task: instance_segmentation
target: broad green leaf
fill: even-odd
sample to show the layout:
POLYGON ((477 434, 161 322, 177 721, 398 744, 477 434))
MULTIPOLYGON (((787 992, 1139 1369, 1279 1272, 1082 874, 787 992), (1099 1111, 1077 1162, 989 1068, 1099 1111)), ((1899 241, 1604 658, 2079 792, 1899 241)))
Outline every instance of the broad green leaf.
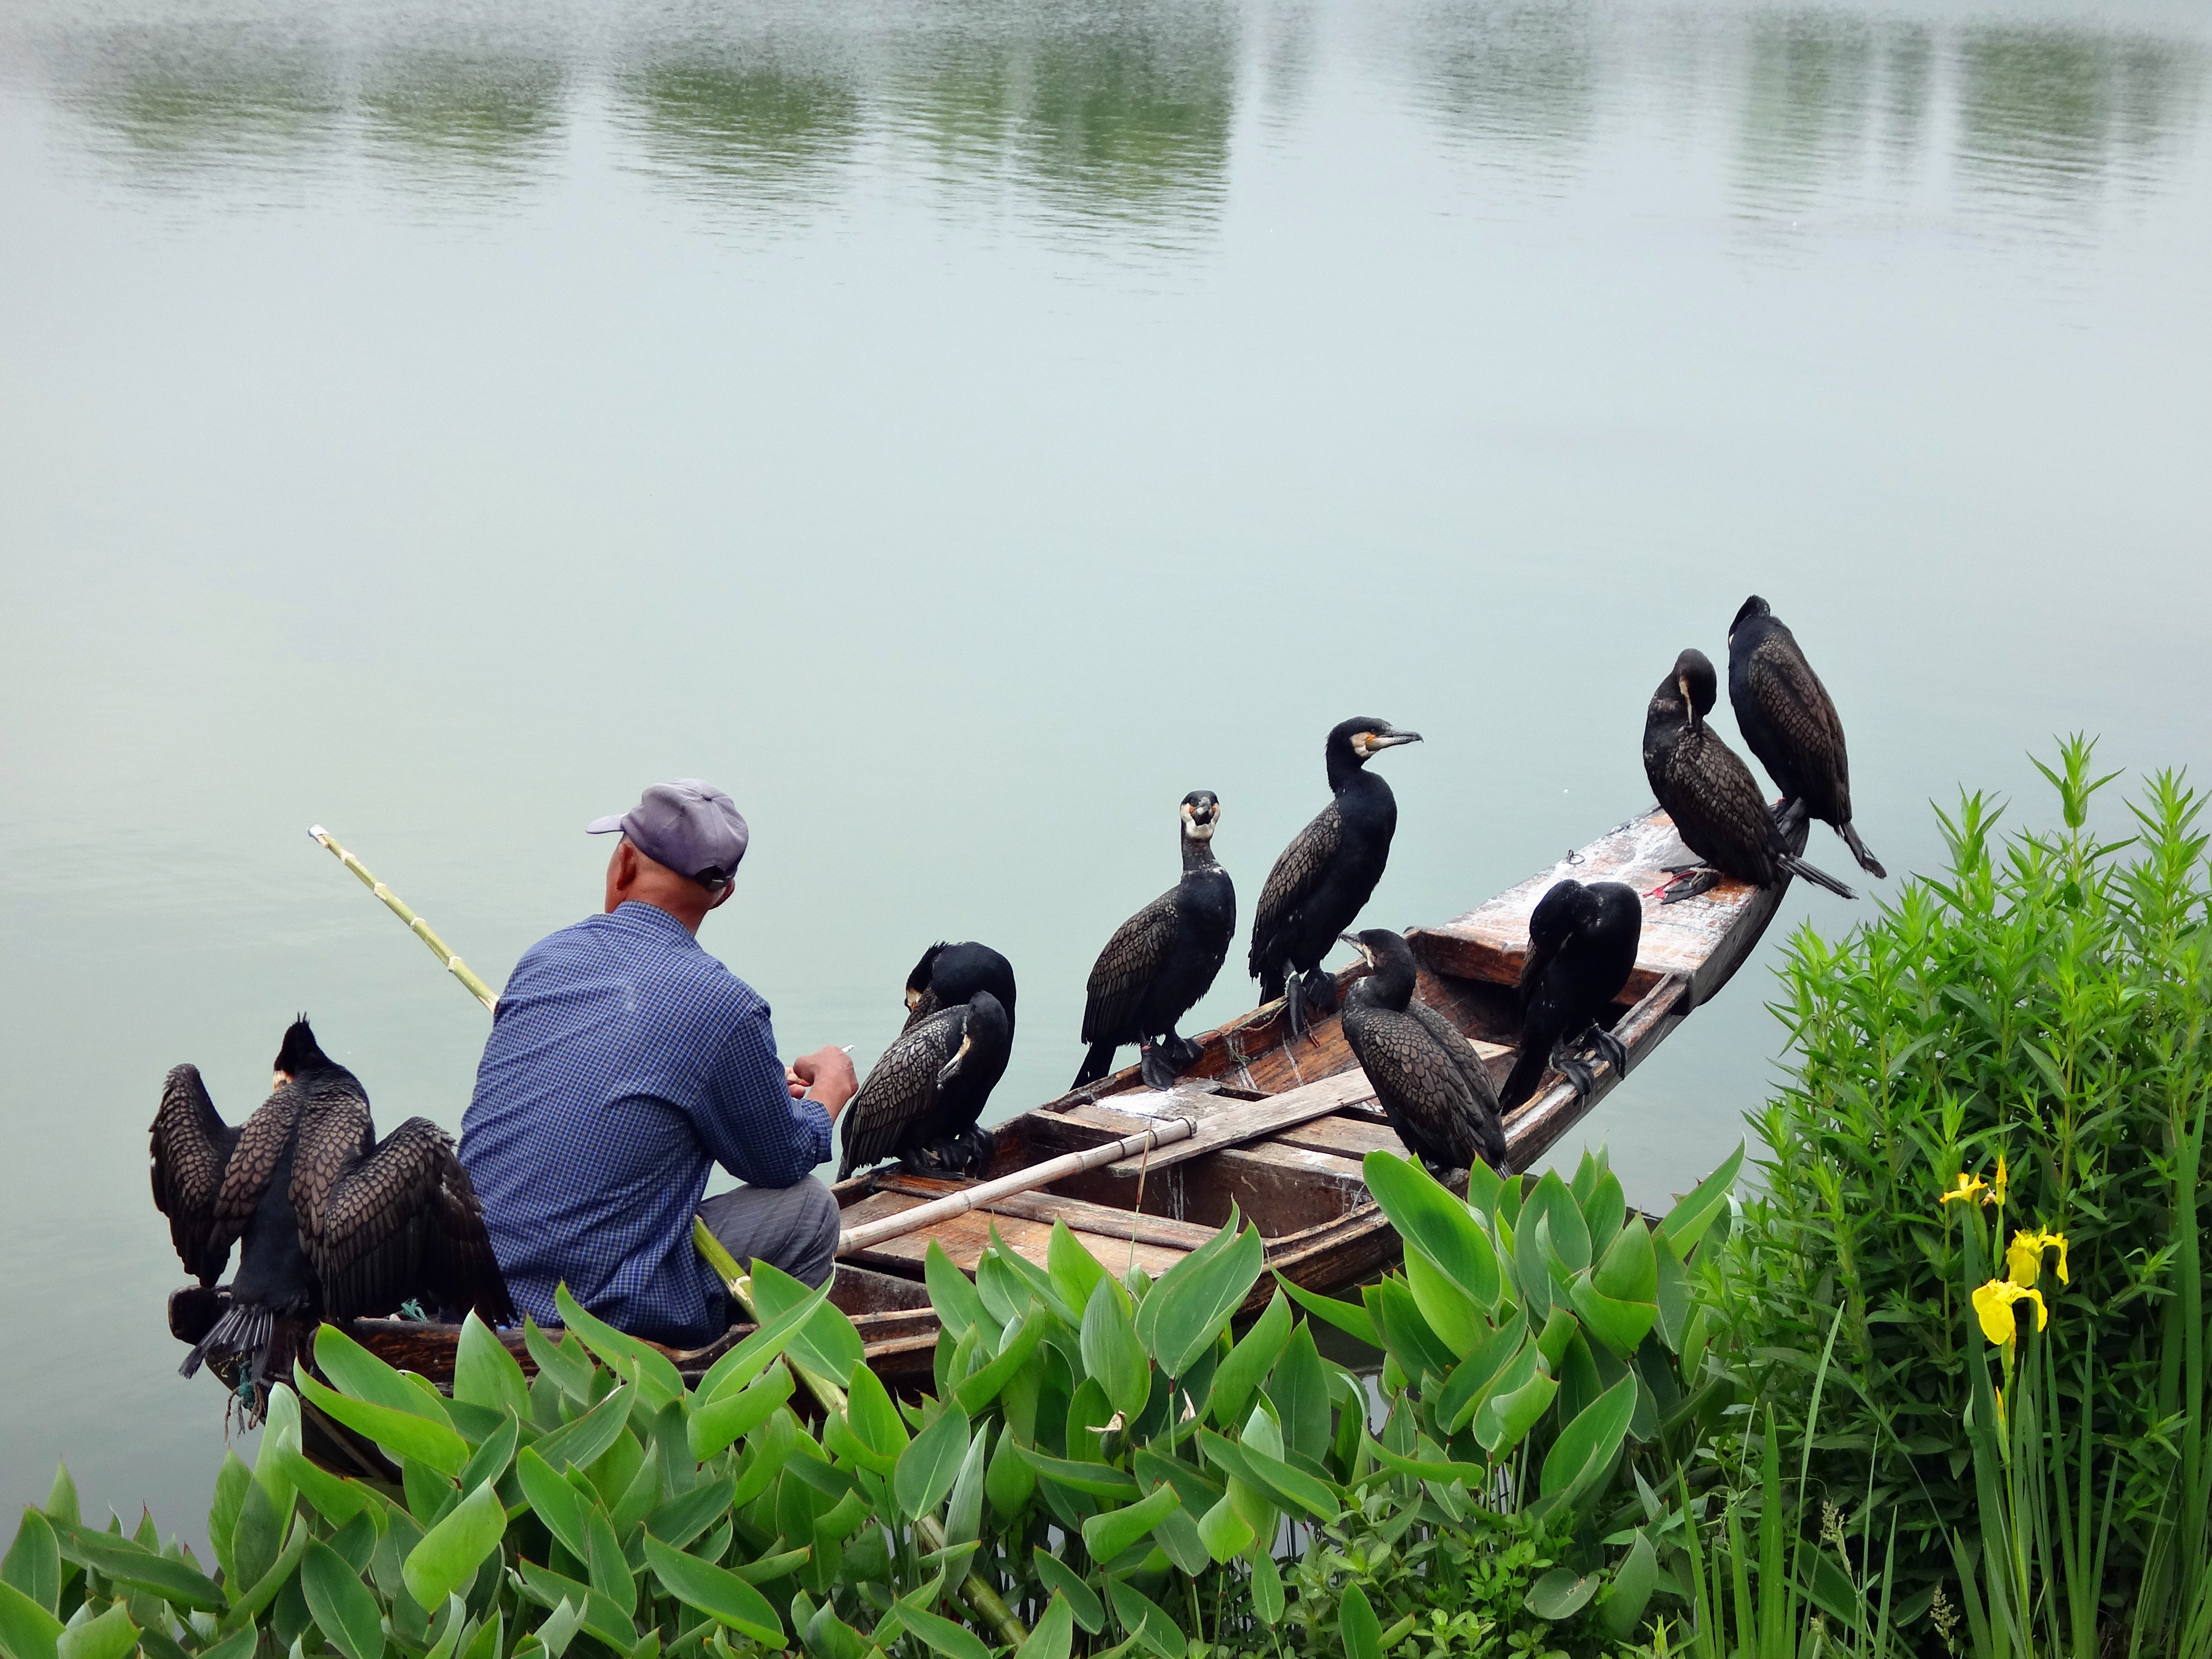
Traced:
POLYGON ((140 1630, 130 1619, 127 1606, 118 1601, 97 1617, 62 1631, 54 1645, 58 1659, 122 1659, 139 1645, 140 1630))
MULTIPOLYGON (((552 1659, 562 1659, 577 1632, 582 1627, 584 1613, 574 1601, 563 1598, 532 1635, 535 1636, 552 1659)), ((518 1655, 523 1651, 518 1645, 518 1655)))
POLYGON ((849 1392, 846 1423, 864 1448, 874 1455, 870 1466, 880 1474, 889 1474, 908 1445, 909 1437, 899 1413, 880 1380, 871 1371, 855 1371, 849 1392))
POLYGON ((1225 1426, 1240 1419, 1255 1389, 1273 1365, 1290 1334, 1292 1321, 1289 1303, 1279 1288, 1264 1311, 1217 1368, 1205 1405, 1207 1415, 1225 1426))
POLYGON ((764 1317, 755 1331, 714 1363, 702 1378, 694 1397, 703 1403, 744 1388, 788 1348, 793 1339, 827 1301, 835 1275, 805 1299, 772 1316, 764 1317))
POLYGON ((932 1304, 945 1328, 951 1332, 956 1340, 965 1335, 970 1328, 989 1317, 974 1282, 951 1261, 939 1243, 932 1239, 924 1258, 925 1281, 932 1304))
POLYGON ((1657 1309, 1657 1325, 1662 1340, 1671 1352, 1680 1354, 1692 1306, 1685 1267, 1673 1244, 1662 1236, 1654 1236, 1655 1258, 1655 1303, 1657 1309))
POLYGON ((1328 1380, 1309 1326, 1300 1324, 1291 1334, 1267 1380, 1268 1396, 1279 1411, 1281 1432, 1287 1449, 1319 1462, 1328 1453, 1331 1437, 1331 1418, 1328 1380))
POLYGON ((1065 1598, 1077 1623, 1089 1634, 1097 1635, 1105 1627, 1105 1610, 1097 1594, 1081 1576, 1040 1546, 1033 1548, 1032 1561, 1040 1580, 1058 1598, 1065 1598))
POLYGON ((320 1632, 349 1659, 380 1659, 386 1644, 376 1598, 349 1565, 328 1546, 319 1542, 309 1546, 301 1565, 301 1585, 309 1608, 320 1632))
POLYGON ((1618 1235, 1627 1217, 1625 1195, 1619 1179, 1608 1168, 1599 1171, 1589 1192, 1579 1196, 1579 1206, 1590 1237, 1593 1258, 1601 1260, 1607 1249, 1618 1235))
POLYGON ((994 1513, 1003 1521, 1011 1521, 1025 1509, 1036 1490, 1036 1471, 1018 1451, 1012 1426, 1002 1431, 988 1462, 985 1480, 985 1492, 994 1513))
POLYGON ((590 1586, 631 1616, 636 1613, 636 1585, 609 1516, 598 1504, 586 1506, 584 1516, 586 1551, 584 1559, 590 1586))
POLYGON ((1466 1426, 1497 1380, 1521 1350, 1528 1337, 1525 1323, 1516 1314, 1497 1329, 1451 1372, 1436 1401, 1437 1419, 1447 1434, 1456 1434, 1466 1426))
POLYGON ((665 1589, 677 1599, 719 1622, 772 1648, 781 1646, 786 1636, 774 1607, 755 1588, 732 1573, 667 1547, 648 1534, 642 1540, 647 1563, 665 1589))
POLYGON ((50 1521, 80 1525, 82 1519, 79 1496, 73 1480, 64 1464, 58 1464, 42 1510, 50 1521))
POLYGON ((1280 1504, 1306 1510, 1326 1522, 1336 1520, 1341 1510, 1336 1495, 1327 1484, 1296 1468, 1254 1444, 1249 1434, 1242 1443, 1231 1443, 1208 1431, 1200 1430, 1199 1438, 1207 1457, 1218 1468, 1280 1504))
MULTIPOLYGON (((402 1410, 344 1395, 318 1382, 295 1362, 295 1380, 301 1396, 340 1423, 366 1436, 394 1456, 411 1459, 447 1477, 457 1475, 470 1459, 468 1443, 451 1427, 424 1414, 402 1410)), ((323 1334, 342 1336, 334 1328, 325 1326, 323 1334)))
POLYGON ((515 1454, 520 1435, 520 1419, 503 1413, 501 1422, 479 1442, 469 1462, 457 1478, 461 1490, 466 1492, 484 1482, 499 1480, 505 1474, 515 1454))
POLYGON ((1254 1543, 1256 1535, 1249 1524, 1238 1514, 1230 1498, 1226 1494, 1201 1516, 1197 1522, 1200 1537, 1211 1558, 1217 1563, 1224 1563, 1243 1553, 1254 1543))
POLYGON ((303 1454, 287 1447, 282 1454, 286 1474, 323 1518, 335 1527, 345 1525, 374 1501, 370 1492, 355 1481, 337 1476, 312 1463, 303 1454))
POLYGON ((1055 1458, 1025 1445, 1017 1445, 1018 1454, 1045 1479, 1079 1492, 1121 1501, 1133 1500, 1138 1494, 1137 1484, 1132 1476, 1105 1464, 1055 1458))
POLYGON ((193 1567, 113 1534, 63 1523, 52 1528, 60 1557, 98 1571, 121 1585, 149 1592, 180 1607, 216 1612, 227 1605, 223 1592, 193 1567))
POLYGON ((556 1286, 556 1304, 566 1328, 620 1376, 633 1378, 639 1390, 655 1407, 684 1396, 687 1391, 674 1363, 651 1344, 618 1330, 581 1307, 563 1282, 556 1286))
POLYGON ((1623 1377, 1564 1427, 1545 1458, 1539 1488, 1547 1506, 1574 1501, 1597 1481, 1610 1467, 1627 1434, 1635 1407, 1635 1381, 1632 1374, 1623 1377))
POLYGON ((52 1613, 9 1583, 0 1581, 0 1646, 14 1659, 56 1659, 57 1645, 64 1626, 52 1613))
POLYGON ((488 1480, 473 1489, 426 1534, 404 1560, 404 1577, 409 1592, 425 1611, 433 1609, 471 1581, 485 1558, 497 1547, 505 1532, 506 1516, 494 1485, 488 1480))
POLYGON ((0 1581, 15 1588, 52 1614, 58 1609, 61 1584, 61 1558, 54 1527, 40 1510, 26 1506, 17 1534, 4 1559, 0 1561, 0 1581))
POLYGON ((1541 1368, 1541 1355, 1532 1344, 1522 1348, 1495 1384, 1474 1416, 1473 1427, 1478 1441, 1495 1461, 1519 1443, 1550 1405, 1558 1390, 1558 1382, 1541 1368))
POLYGON ((897 1613, 904 1627, 933 1650, 951 1659, 989 1659, 989 1651, 980 1639, 963 1626, 928 1610, 919 1597, 899 1601, 897 1613))
POLYGON ((1465 1484, 1472 1490, 1480 1490, 1488 1480, 1489 1471, 1483 1466, 1449 1459, 1412 1457, 1395 1452, 1368 1436, 1362 1435, 1368 1454, 1391 1473, 1446 1486, 1455 1482, 1465 1484))
MULTIPOLYGON (((1632 1355, 1656 1320, 1657 1308, 1651 1301, 1613 1300, 1594 1288, 1589 1275, 1577 1273, 1569 1286, 1570 1299, 1584 1329, 1622 1359, 1632 1355)), ((1640 1224, 1634 1224, 1622 1234, 1641 1231, 1640 1224)))
MULTIPOLYGON (((242 1628, 273 1601, 298 1565, 313 1535, 307 1516, 296 1514, 281 1550, 261 1575, 240 1595, 234 1592, 221 1622, 226 1629, 242 1628)), ((247 1503, 249 1510, 253 1501, 250 1495, 247 1503)))
POLYGON ((570 1467, 587 1472, 619 1440, 628 1424, 635 1395, 632 1384, 617 1385, 599 1404, 573 1421, 538 1438, 531 1449, 556 1472, 570 1467))
POLYGON ((1332 1325, 1369 1346, 1378 1349, 1383 1346, 1382 1339, 1368 1309, 1361 1303, 1349 1302, 1314 1292, 1295 1284, 1279 1272, 1275 1275, 1279 1287, 1310 1314, 1332 1325))
MULTIPOLYGON (((1639 1528, 1626 1556, 1615 1571, 1613 1583, 1598 1608, 1599 1621, 1616 1639, 1626 1640, 1641 1623, 1659 1577, 1656 1554, 1646 1534, 1639 1528)), ((1847 1604, 1847 1620, 1863 1615, 1855 1590, 1847 1604)), ((1816 1563, 1832 1564, 1824 1553, 1815 1557, 1816 1563)), ((1852 1589, 1847 1577, 1843 1579, 1846 1589, 1852 1589)))
POLYGON ((1340 1632, 1346 1659, 1381 1659, 1383 1653, 1380 1623, 1365 1593, 1357 1583, 1346 1583, 1340 1605, 1340 1632))
POLYGON ((1056 1316, 1040 1304, 1032 1303, 1012 1340, 1002 1352, 961 1381, 953 1389, 953 1400, 964 1410, 972 1413, 982 1410, 1010 1386, 1036 1351, 1042 1336, 1056 1322, 1056 1316))
POLYGON ((1124 1304, 1127 1294, 1101 1271, 1095 1281, 1084 1310, 1079 1337, 1080 1353, 1087 1375, 1098 1382, 1110 1402, 1133 1424, 1149 1398, 1152 1386, 1151 1363, 1124 1304))
POLYGON ((1462 1358, 1474 1351, 1492 1328, 1484 1309, 1461 1290, 1419 1252, 1408 1249, 1403 1265, 1407 1285, 1425 1320, 1455 1355, 1462 1358))
POLYGON ((970 1420, 955 1402, 947 1402, 936 1418, 917 1435, 898 1458, 892 1480, 893 1492, 902 1513, 909 1519, 934 1511, 949 1492, 970 1447, 970 1420))
POLYGON ((1392 1278, 1366 1287, 1364 1292, 1377 1316, 1386 1347, 1410 1378, 1447 1377, 1460 1358, 1437 1336, 1421 1313, 1405 1281, 1392 1278))
MULTIPOLYGON (((788 1368, 779 1366, 763 1371, 744 1389, 726 1391, 695 1410, 685 1424, 687 1446, 694 1461, 704 1462, 757 1427, 791 1395, 796 1383, 788 1368)), ((855 1372, 855 1384, 859 1385, 860 1373, 855 1372)))
POLYGON ((1093 1561, 1109 1563, 1149 1534, 1171 1511, 1179 1507, 1180 1498, 1172 1486, 1164 1485, 1137 1503, 1092 1516, 1085 1522, 1081 1532, 1093 1561))
POLYGON ((1717 1214, 1725 1209, 1745 1157, 1745 1146, 1741 1141, 1729 1157, 1691 1193, 1674 1204, 1658 1230, 1686 1261, 1717 1214))
POLYGON ((1188 1642, 1166 1612, 1131 1584, 1121 1579, 1109 1579, 1108 1585, 1109 1598, 1116 1617, 1124 1627, 1142 1645, 1163 1659, 1185 1659, 1188 1642))
POLYGON ((1073 1607, 1066 1594, 1054 1591, 1046 1610, 1032 1627, 1029 1636, 1015 1652, 1014 1659, 1070 1659, 1074 1621, 1073 1607))
POLYGON ((1542 1619, 1557 1623, 1571 1618, 1586 1606, 1602 1581, 1601 1573, 1581 1574, 1562 1566, 1547 1571, 1531 1587, 1523 1601, 1528 1610, 1542 1619))
POLYGON ((1528 1233, 1536 1227, 1540 1219, 1549 1221, 1553 1247, 1571 1273, 1591 1265, 1590 1234, 1578 1203, 1556 1171, 1547 1171, 1539 1180, 1535 1191, 1528 1197, 1519 1222, 1516 1224, 1516 1235, 1528 1233))
POLYGON ((1555 1374, 1559 1371, 1564 1358, 1580 1328, 1574 1316, 1565 1307, 1553 1306, 1546 1315, 1545 1321, 1537 1335, 1536 1346, 1546 1364, 1555 1374))
POLYGON ((530 1418, 527 1383, 520 1366, 511 1352, 471 1310, 464 1320, 454 1360, 453 1393, 455 1400, 512 1413, 520 1419, 530 1418))
POLYGON ((1169 1269, 1152 1291, 1144 1306, 1158 1305, 1150 1350, 1165 1376, 1181 1379, 1214 1343, 1244 1301, 1264 1267, 1265 1245, 1256 1228, 1247 1228, 1225 1249, 1209 1257, 1196 1250, 1169 1269))
POLYGON ((1273 1627, 1281 1620, 1285 1607, 1285 1593, 1279 1573, 1271 1555, 1263 1549, 1252 1560, 1252 1587, 1255 1609, 1266 1624, 1273 1627))
POLYGON ((524 1447, 516 1456, 516 1470, 520 1486, 533 1511, 570 1555, 581 1561, 587 1552, 583 1521, 583 1498, 561 1474, 546 1463, 533 1447, 524 1447))
POLYGON ((1595 1289, 1607 1297, 1624 1301, 1650 1303, 1655 1300, 1657 1283, 1656 1259, 1651 1231, 1638 1218, 1621 1228, 1593 1270, 1591 1279, 1595 1289))
MULTIPOLYGON (((854 1327, 842 1310, 822 1298, 790 1340, 787 1350, 801 1364, 848 1389, 854 1368, 864 1362, 864 1346, 854 1327)), ((754 1262, 750 1285, 757 1310, 763 1322, 817 1298, 817 1291, 765 1261, 754 1262)))
MULTIPOLYGON (((1085 1310, 1098 1282, 1114 1282, 1107 1270, 1080 1242, 1063 1219, 1055 1218, 1048 1244, 1047 1269, 1061 1301, 1073 1310, 1085 1310)), ((1133 1306, 1127 1291, 1116 1284, 1117 1296, 1126 1314, 1133 1306)))
POLYGON ((382 1361, 336 1326, 326 1323, 319 1328, 313 1344, 317 1368, 339 1391, 356 1400, 423 1418, 450 1429, 453 1424, 435 1391, 418 1389, 401 1372, 382 1361))
MULTIPOLYGON (((634 1621, 617 1605, 587 1585, 542 1568, 525 1559, 517 1565, 526 1595, 540 1605, 552 1610, 565 1599, 581 1611, 583 1630, 623 1652, 630 1652, 639 1641, 634 1621)), ((649 1538, 645 1541, 648 1551, 661 1547, 649 1538)))
POLYGON ((1496 1309, 1504 1284, 1491 1237, 1462 1203, 1419 1165, 1405 1158, 1379 1150, 1366 1154, 1362 1169, 1370 1191, 1411 1250, 1424 1258, 1463 1297, 1486 1310, 1496 1309))
POLYGON ((643 1523, 646 1529, 673 1547, 683 1548, 730 1510, 735 1480, 726 1475, 705 1482, 676 1496, 647 1515, 643 1523))
POLYGON ((227 1449, 217 1474, 209 1520, 210 1541, 226 1583, 238 1583, 241 1576, 233 1556, 233 1539, 245 1494, 251 1483, 251 1472, 234 1452, 227 1449))
MULTIPOLYGON (((989 1226, 991 1247, 1002 1259, 1005 1266, 1015 1279, 1026 1285, 1030 1294, 1070 1328, 1080 1325, 1080 1308, 1066 1305, 1049 1273, 1006 1243, 993 1221, 989 1226)), ((1023 1304, 1021 1297, 1016 1296, 1017 1306, 1023 1304)))
POLYGON ((551 1377, 561 1392, 580 1405, 589 1403, 593 1376, 598 1370, 579 1341, 560 1340, 540 1328, 532 1317, 526 1314, 524 1322, 525 1346, 542 1375, 551 1377))
POLYGON ((947 1503, 944 1530, 948 1545, 977 1541, 980 1538, 984 1494, 986 1461, 991 1431, 988 1422, 977 1428, 954 1482, 947 1503))

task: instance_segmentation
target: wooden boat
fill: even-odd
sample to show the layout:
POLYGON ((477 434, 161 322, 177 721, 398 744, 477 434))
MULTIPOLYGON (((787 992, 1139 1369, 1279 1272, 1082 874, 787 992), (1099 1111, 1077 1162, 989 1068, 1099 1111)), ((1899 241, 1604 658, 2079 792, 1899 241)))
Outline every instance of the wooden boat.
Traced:
MULTIPOLYGON (((1178 1117, 1197 1123, 1185 1139, 1064 1177, 842 1255, 832 1300, 854 1320, 872 1367, 893 1388, 927 1385, 939 1328, 921 1282, 924 1255, 933 1242, 971 1273, 994 1229, 1011 1247, 1041 1263, 1055 1220, 1115 1272, 1137 1262, 1156 1278, 1220 1226, 1234 1205, 1266 1237, 1267 1266, 1303 1286, 1331 1294, 1368 1280, 1400 1259, 1400 1239, 1366 1192, 1360 1160, 1372 1149, 1402 1152, 1333 1016, 1291 1042, 1279 1000, 1203 1036, 1199 1062, 1165 1093, 1147 1089, 1133 1066, 997 1126, 990 1182, 1065 1154, 1105 1146, 1178 1117)), ((1501 1084, 1514 1061, 1518 1038, 1516 990, 1531 909, 1559 878, 1623 880, 1647 896, 1638 959, 1612 1025, 1633 1067, 1737 970, 1771 921, 1783 892, 1725 881, 1699 897, 1662 907, 1649 895, 1688 856, 1667 816, 1656 811, 1630 823, 1456 919, 1408 933, 1419 965, 1417 994, 1464 1031, 1501 1084)), ((1527 1170, 1622 1079, 1602 1061, 1587 1097, 1558 1075, 1504 1122, 1513 1169, 1527 1170)), ((357 1320, 351 1334, 388 1362, 449 1388, 459 1328, 432 1322, 357 1320)), ((848 1235, 960 1190, 966 1184, 917 1177, 889 1167, 836 1184, 848 1235)), ((696 1376, 753 1328, 739 1324, 705 1348, 665 1351, 686 1375, 696 1376)), ((518 1331, 501 1334, 528 1370, 534 1370, 518 1331)), ((1340 991, 1364 969, 1339 974, 1340 991)), ((1255 1301, 1272 1291, 1263 1276, 1255 1301)))

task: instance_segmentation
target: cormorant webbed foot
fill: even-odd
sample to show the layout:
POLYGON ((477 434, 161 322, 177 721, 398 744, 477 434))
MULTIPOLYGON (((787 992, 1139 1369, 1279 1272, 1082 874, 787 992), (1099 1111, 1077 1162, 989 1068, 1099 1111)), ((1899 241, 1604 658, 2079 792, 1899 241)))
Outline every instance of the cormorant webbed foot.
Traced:
POLYGON ((1165 1039, 1164 1045, 1170 1061, 1179 1075, 1196 1065, 1203 1055, 1202 1046, 1195 1041, 1180 1036, 1170 1030, 1165 1039))
POLYGON ((1573 1086, 1579 1098, 1587 1100, 1595 1090, 1595 1078, 1592 1068, 1578 1057, 1565 1053, 1555 1053, 1552 1057, 1552 1063, 1573 1086))
POLYGON ((1601 1028, 1594 1028, 1590 1038, 1590 1044, 1601 1059, 1613 1066, 1620 1076, 1625 1078, 1628 1069, 1628 1058, 1625 1048, 1613 1033, 1601 1028))
POLYGON ((1334 976, 1327 969, 1318 965, 1305 975, 1305 989, 1307 1000, 1310 1006, 1324 1016, 1335 1014, 1339 1008, 1334 976))
POLYGON ((1703 894, 1719 884, 1723 878, 1721 872, 1709 867, 1692 866, 1656 890, 1662 904, 1672 904, 1703 894))
POLYGON ((1173 1088, 1176 1079, 1176 1070, 1164 1051, 1163 1045, 1148 1042, 1139 1046, 1139 1070, 1146 1085, 1156 1091, 1164 1091, 1173 1088))

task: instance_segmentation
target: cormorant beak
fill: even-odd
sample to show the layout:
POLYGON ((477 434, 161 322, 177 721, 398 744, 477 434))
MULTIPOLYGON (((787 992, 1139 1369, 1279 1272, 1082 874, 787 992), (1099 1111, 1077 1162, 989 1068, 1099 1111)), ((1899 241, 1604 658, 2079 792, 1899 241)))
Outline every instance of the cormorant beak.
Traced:
POLYGON ((1393 731, 1370 736, 1369 745, 1370 752, 1424 740, 1419 732, 1393 731))
POLYGON ((951 1081, 959 1074, 963 1063, 972 1048, 973 1037, 964 1036, 960 1048, 938 1074, 938 1082, 940 1087, 951 1081))
POLYGON ((923 994, 921 990, 910 988, 905 993, 905 1006, 911 1011, 920 1001, 923 994))
POLYGON ((272 1073, 271 1092, 294 1080, 292 1074, 280 1069, 272 1073))
POLYGON ((1701 722, 1685 676, 1678 675, 1677 683, 1687 713, 1689 725, 1694 728, 1701 722))
POLYGON ((1359 951, 1363 959, 1370 968, 1375 965, 1373 955, 1357 935, 1346 933, 1339 936, 1340 942, 1348 944, 1359 951))

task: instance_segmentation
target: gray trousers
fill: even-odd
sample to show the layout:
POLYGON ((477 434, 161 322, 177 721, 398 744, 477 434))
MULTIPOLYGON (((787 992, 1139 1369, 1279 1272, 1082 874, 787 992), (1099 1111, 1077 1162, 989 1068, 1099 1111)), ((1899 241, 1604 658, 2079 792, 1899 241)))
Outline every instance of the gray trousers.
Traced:
POLYGON ((817 1287, 830 1278, 841 1229, 840 1209, 831 1192, 811 1176, 786 1188, 744 1186, 702 1200, 696 1212, 713 1234, 741 1265, 748 1266, 757 1259, 766 1261, 811 1287, 817 1287))

